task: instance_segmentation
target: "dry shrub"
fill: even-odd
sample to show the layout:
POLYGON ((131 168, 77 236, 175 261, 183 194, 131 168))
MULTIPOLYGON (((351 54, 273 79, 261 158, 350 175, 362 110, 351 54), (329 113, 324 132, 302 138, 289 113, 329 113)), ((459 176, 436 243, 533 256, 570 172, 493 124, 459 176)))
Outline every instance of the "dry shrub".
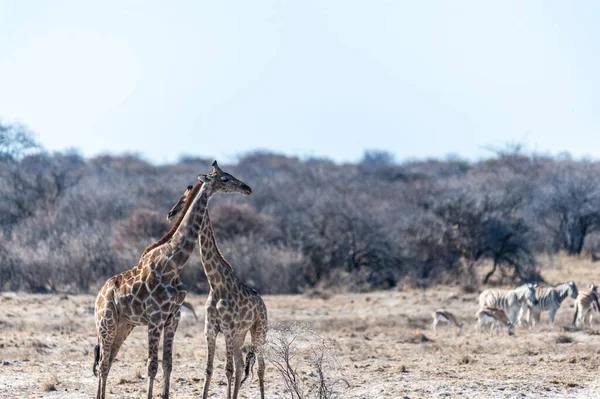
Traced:
POLYGON ((116 223, 113 246, 116 250, 121 252, 130 249, 131 247, 135 248, 135 252, 139 252, 139 246, 148 245, 162 237, 171 227, 166 220, 166 212, 162 213, 144 206, 135 209, 129 218, 120 221, 116 223))
POLYGON ((292 399, 306 399, 310 398, 323 399, 331 399, 341 397, 339 386, 342 381, 341 368, 336 357, 336 352, 331 343, 320 336, 306 324, 299 324, 295 323, 288 327, 280 327, 272 329, 269 333, 266 357, 276 370, 285 387, 285 393, 289 394, 292 399))
POLYGON ((574 340, 571 336, 565 335, 560 335, 555 338, 554 342, 558 344, 569 344, 574 342, 574 340))
POLYGON ((432 340, 425 335, 419 330, 414 330, 408 334, 404 334, 400 337, 399 342, 403 343, 422 344, 420 343, 432 342, 432 340))
POLYGON ((59 383, 58 378, 54 375, 45 379, 40 385, 39 390, 43 392, 52 392, 57 390, 57 385, 59 385, 59 383))
POLYGON ((464 365, 471 364, 475 361, 467 355, 463 355, 463 356, 459 358, 457 362, 460 365, 464 365))
POLYGON ((217 203, 210 213, 210 217, 214 227, 215 233, 219 238, 228 239, 241 235, 261 234, 266 229, 269 223, 268 218, 263 215, 258 214, 255 208, 251 205, 246 203, 228 202, 217 203))
POLYGON ((239 278, 262 294, 298 293, 301 286, 305 285, 304 274, 307 262, 303 254, 296 249, 278 244, 270 244, 256 240, 251 236, 240 236, 232 240, 225 241, 220 246, 226 258, 234 267, 239 278))
POLYGON ((117 266, 114 252, 110 247, 110 233, 107 225, 97 221, 84 221, 70 225, 63 223, 63 216, 57 212, 51 212, 28 219, 14 229, 10 235, 3 237, 7 242, 3 268, 12 269, 6 281, 0 281, 0 288, 17 289, 26 289, 30 291, 44 293, 67 289, 74 291, 87 291, 90 285, 101 276, 112 274, 117 266))

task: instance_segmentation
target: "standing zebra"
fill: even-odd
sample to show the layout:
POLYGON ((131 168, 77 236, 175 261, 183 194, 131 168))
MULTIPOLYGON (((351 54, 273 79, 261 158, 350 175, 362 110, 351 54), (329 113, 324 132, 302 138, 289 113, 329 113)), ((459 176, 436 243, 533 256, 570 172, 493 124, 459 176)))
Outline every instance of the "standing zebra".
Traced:
POLYGON ((536 288, 536 297, 538 300, 538 306, 532 306, 527 304, 520 309, 518 320, 520 325, 526 309, 528 312, 528 323, 531 327, 540 322, 541 311, 549 311, 549 322, 554 324, 555 315, 561 304, 568 296, 576 299, 578 295, 578 290, 575 283, 573 281, 570 281, 554 286, 536 288))
POLYGON ((589 290, 582 290, 577 297, 575 304, 575 311, 573 320, 573 324, 576 324, 577 327, 581 327, 582 323, 585 325, 585 319, 589 312, 589 324, 592 324, 593 313, 600 312, 600 304, 598 301, 597 286, 592 284, 589 286, 589 290))
POLYGON ((494 307, 505 310, 509 316, 510 322, 514 324, 518 313, 522 307, 527 305, 536 306, 538 303, 535 290, 538 285, 529 283, 510 290, 486 289, 479 295, 479 304, 481 308, 486 307, 494 307))

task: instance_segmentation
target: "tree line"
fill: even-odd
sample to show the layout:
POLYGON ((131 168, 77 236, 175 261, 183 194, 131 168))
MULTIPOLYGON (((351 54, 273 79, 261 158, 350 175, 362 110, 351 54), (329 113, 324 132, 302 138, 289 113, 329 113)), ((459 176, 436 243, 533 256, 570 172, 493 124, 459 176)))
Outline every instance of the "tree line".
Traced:
MULTIPOLYGON (((595 259, 600 247, 600 163, 526 153, 517 147, 495 151, 490 158, 475 162, 452 158, 397 163, 386 151, 366 151, 361 162, 340 164, 324 159, 301 159, 262 151, 245 154, 226 168, 254 188, 252 197, 225 196, 211 203, 211 215, 220 248, 242 280, 263 293, 295 293, 316 288, 325 289, 364 290, 390 288, 403 281, 417 286, 441 283, 459 283, 471 289, 481 283, 539 280, 540 265, 535 262, 538 254, 562 252, 576 256, 584 254, 595 259), (483 274, 480 264, 492 265, 483 274)), ((135 155, 104 155, 86 159, 75 151, 50 152, 43 149, 24 126, 0 123, 0 290, 87 292, 98 288, 107 278, 136 264, 142 251, 171 228, 165 215, 189 184, 194 184, 197 174, 209 171, 212 160, 186 156, 173 164, 156 166, 135 155)), ((197 252, 186 265, 182 278, 190 291, 207 292, 207 284, 197 252)))

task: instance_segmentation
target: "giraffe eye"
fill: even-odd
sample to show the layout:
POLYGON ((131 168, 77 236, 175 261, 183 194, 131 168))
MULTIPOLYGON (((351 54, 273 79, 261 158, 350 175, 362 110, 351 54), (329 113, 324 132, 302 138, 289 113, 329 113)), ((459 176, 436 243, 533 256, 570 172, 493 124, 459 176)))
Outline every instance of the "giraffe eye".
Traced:
POLYGON ((229 181, 229 177, 227 176, 222 176, 221 179, 222 182, 226 182, 229 181))

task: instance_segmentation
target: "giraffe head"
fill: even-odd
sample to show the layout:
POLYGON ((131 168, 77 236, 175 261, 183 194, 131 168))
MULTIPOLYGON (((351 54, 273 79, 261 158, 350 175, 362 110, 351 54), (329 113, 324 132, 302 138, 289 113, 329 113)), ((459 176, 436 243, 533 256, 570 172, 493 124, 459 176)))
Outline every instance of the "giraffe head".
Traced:
POLYGON ((250 187, 238 179, 220 169, 220 168, 215 160, 212 165, 214 170, 209 174, 207 175, 200 174, 197 178, 201 181, 195 186, 188 186, 183 194, 167 215, 167 220, 172 221, 185 207, 188 196, 195 195, 198 191, 199 186, 206 184, 211 196, 218 193, 237 193, 245 195, 249 195, 253 192, 250 187))
POLYGON ((209 190, 209 196, 219 193, 230 194, 242 194, 246 196, 251 194, 252 192, 251 188, 243 182, 228 173, 224 172, 219 166, 216 160, 212 164, 213 168, 212 172, 206 175, 200 174, 197 178, 207 186, 206 190, 209 190))
POLYGON ((190 185, 186 188, 186 190, 185 191, 178 201, 167 214, 167 220, 170 221, 178 214, 179 214, 184 207, 185 206, 185 202, 188 196, 192 190, 194 186, 190 185))

